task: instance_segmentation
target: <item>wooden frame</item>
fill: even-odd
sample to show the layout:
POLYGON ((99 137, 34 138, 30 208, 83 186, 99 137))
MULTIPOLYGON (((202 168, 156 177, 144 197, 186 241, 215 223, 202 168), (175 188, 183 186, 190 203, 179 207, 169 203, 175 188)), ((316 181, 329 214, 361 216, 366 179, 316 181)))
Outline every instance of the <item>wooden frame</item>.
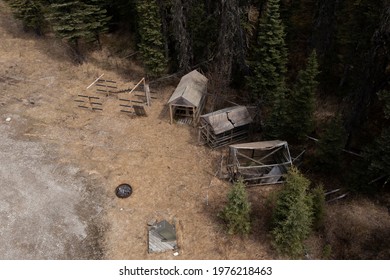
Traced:
POLYGON ((284 179, 283 174, 287 173, 288 168, 292 166, 292 161, 287 142, 283 141, 276 140, 270 141, 248 143, 232 145, 229 146, 229 154, 227 160, 227 168, 230 179, 234 181, 241 178, 249 185, 268 185, 282 183, 284 179))

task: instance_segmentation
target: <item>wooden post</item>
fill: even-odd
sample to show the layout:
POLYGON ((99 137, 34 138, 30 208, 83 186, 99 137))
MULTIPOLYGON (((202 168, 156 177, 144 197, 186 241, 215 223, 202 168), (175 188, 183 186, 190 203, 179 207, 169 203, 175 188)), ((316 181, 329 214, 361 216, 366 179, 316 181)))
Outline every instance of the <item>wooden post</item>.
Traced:
POLYGON ((144 86, 146 97, 147 106, 150 107, 151 105, 151 101, 150 90, 149 85, 145 83, 145 79, 144 82, 144 86))
POLYGON ((172 106, 173 105, 169 104, 170 118, 170 124, 174 123, 173 122, 173 117, 172 106))
POLYGON ((195 107, 192 107, 193 121, 193 125, 195 128, 196 124, 196 117, 197 109, 196 111, 195 107))

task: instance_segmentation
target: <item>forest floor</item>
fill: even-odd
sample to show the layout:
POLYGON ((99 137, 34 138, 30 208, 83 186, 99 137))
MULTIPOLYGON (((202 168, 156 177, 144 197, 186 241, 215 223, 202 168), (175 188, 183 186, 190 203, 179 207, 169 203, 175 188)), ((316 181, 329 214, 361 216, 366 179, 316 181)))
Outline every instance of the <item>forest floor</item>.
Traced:
MULTIPOLYGON (((248 192, 253 208, 253 233, 246 237, 228 236, 217 214, 223 207, 231 184, 216 177, 223 149, 214 151, 197 143, 197 129, 186 125, 170 124, 165 104, 174 89, 174 85, 151 86, 151 90, 156 92, 157 99, 153 99, 147 117, 134 117, 121 113, 116 98, 101 96, 104 103, 102 113, 78 108, 74 101, 78 94, 90 94, 85 88, 104 72, 106 78, 116 81, 121 89, 132 88, 143 76, 142 69, 131 61, 115 57, 107 44, 99 51, 91 52, 82 65, 72 64, 67 47, 55 38, 39 37, 24 32, 19 22, 14 20, 5 4, 0 0, 0 180, 1 194, 0 216, 2 221, 0 239, 0 258, 5 259, 252 259, 274 259, 278 257, 272 248, 268 228, 270 213, 268 196, 278 187, 249 188, 248 192), (173 252, 148 254, 147 222, 162 219, 175 223, 178 237, 179 255, 174 257, 173 252), (127 200, 115 197, 115 187, 122 183, 130 183, 134 192, 127 200)), ((386 208, 372 203, 358 201, 348 204, 336 204, 328 208, 328 221, 337 226, 337 216, 353 206, 366 230, 374 231, 377 225, 385 233, 390 226, 386 208), (371 228, 372 215, 379 217, 371 228)), ((312 257, 320 259, 324 239, 316 237, 308 241, 313 248, 312 257)))

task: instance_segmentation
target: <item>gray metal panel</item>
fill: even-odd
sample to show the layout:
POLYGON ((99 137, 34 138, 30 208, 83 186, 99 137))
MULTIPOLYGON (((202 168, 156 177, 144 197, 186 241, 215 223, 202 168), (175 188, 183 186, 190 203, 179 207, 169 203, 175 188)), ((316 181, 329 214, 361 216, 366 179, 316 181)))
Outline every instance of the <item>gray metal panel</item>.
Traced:
POLYGON ((263 184, 274 184, 278 182, 282 176, 282 174, 287 173, 282 171, 280 166, 273 166, 269 173, 265 175, 266 177, 269 176, 271 176, 270 177, 262 179, 260 183, 263 184))
POLYGON ((203 95, 207 93, 207 83, 208 79, 197 71, 195 70, 187 74, 182 77, 178 85, 168 101, 169 104, 178 104, 178 105, 182 104, 191 105, 198 107, 203 95))

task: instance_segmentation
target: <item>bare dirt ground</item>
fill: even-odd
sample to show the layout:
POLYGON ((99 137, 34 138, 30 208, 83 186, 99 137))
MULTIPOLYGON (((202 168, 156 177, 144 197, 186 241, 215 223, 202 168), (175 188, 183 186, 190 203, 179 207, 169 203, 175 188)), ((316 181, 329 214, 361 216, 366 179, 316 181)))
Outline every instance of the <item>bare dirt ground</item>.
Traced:
POLYGON ((64 45, 52 38, 38 38, 23 32, 19 23, 12 18, 6 6, 0 0, 0 150, 1 202, 0 213, 2 221, 0 240, 0 256, 4 259, 77 259, 81 258, 128 259, 269 259, 274 257, 260 213, 267 211, 264 196, 267 190, 249 190, 258 193, 254 197, 255 233, 246 238, 226 236, 220 222, 216 217, 217 213, 223 206, 230 185, 214 176, 219 164, 220 153, 198 145, 196 130, 188 126, 170 125, 164 105, 175 87, 170 86, 151 88, 159 95, 148 112, 148 117, 131 117, 120 112, 114 97, 106 97, 103 112, 93 112, 77 108, 74 100, 77 94, 87 93, 85 87, 102 73, 129 89, 142 75, 142 69, 130 63, 109 57, 105 49, 91 54, 83 65, 78 66, 71 63, 64 45), (147 221, 166 219, 177 224, 179 256, 174 257, 172 253, 147 254, 147 221), (119 199, 114 195, 115 186, 125 182, 133 186, 133 195, 126 199, 119 199))

